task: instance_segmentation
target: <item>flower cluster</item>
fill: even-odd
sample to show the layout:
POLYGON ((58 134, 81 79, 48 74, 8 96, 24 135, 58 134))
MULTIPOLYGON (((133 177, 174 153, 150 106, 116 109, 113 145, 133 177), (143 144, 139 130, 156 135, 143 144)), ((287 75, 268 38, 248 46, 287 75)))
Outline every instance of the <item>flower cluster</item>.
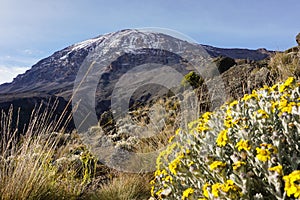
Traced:
POLYGON ((157 170, 152 185, 152 195, 159 199, 279 199, 289 199, 300 198, 300 139, 300 86, 293 78, 289 78, 283 83, 276 84, 272 87, 265 86, 259 90, 246 95, 239 100, 227 103, 213 112, 204 113, 198 121, 189 123, 188 130, 179 130, 165 151, 161 153, 157 160, 157 170))

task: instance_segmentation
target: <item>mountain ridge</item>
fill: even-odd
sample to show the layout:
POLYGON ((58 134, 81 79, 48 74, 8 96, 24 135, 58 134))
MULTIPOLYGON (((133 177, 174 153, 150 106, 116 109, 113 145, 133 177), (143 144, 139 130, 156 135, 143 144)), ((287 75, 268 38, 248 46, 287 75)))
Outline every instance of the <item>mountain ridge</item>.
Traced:
MULTIPOLYGON (((129 32, 133 31, 129 29, 124 30, 113 33, 109 33, 104 35, 100 35, 96 37, 76 43, 53 53, 53 54, 48 57, 42 59, 35 64, 28 70, 23 74, 18 75, 11 83, 7 83, 0 85, 0 94, 6 93, 10 91, 8 91, 3 88, 10 86, 16 82, 20 81, 25 76, 35 70, 40 69, 48 64, 54 65, 53 66, 58 64, 56 63, 49 63, 59 59, 64 62, 67 58, 71 60, 71 62, 65 64, 72 68, 75 64, 79 65, 81 61, 82 61, 89 51, 91 49, 98 45, 108 38, 120 33, 129 32), (72 63, 72 56, 76 56, 77 63, 72 63)), ((265 49, 261 49, 253 50, 245 48, 220 48, 202 44, 197 44, 204 48, 210 56, 214 57, 221 56, 231 57, 232 59, 238 59, 261 60, 267 58, 274 51, 269 51, 265 49)), ((56 78, 66 78, 64 77, 53 77, 56 78)), ((26 80, 27 84, 31 80, 26 80)), ((64 70, 61 67, 60 70, 64 70)))

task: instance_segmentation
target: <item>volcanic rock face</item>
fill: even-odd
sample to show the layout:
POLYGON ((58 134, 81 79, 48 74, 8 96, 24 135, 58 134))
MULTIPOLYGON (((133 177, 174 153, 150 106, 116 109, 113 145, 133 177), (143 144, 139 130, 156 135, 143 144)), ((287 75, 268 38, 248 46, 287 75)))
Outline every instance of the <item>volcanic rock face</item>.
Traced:
MULTIPOLYGON (((84 63, 90 63, 92 66, 92 59, 96 60, 96 64, 106 63, 106 65, 99 69, 101 76, 94 79, 98 81, 95 99, 96 103, 95 109, 99 118, 102 113, 110 109, 111 103, 111 96, 115 86, 120 78, 129 71, 137 66, 149 63, 159 66, 170 66, 184 76, 189 70, 194 70, 190 61, 204 52, 211 57, 224 56, 220 62, 222 70, 217 73, 223 73, 235 64, 234 59, 257 60, 261 60, 269 56, 270 52, 266 50, 230 49, 224 49, 191 43, 160 33, 145 32, 137 30, 125 30, 108 34, 75 44, 56 52, 49 57, 41 60, 25 73, 17 76, 12 83, 7 83, 0 86, 0 109, 8 110, 10 103, 24 111, 23 115, 28 115, 34 104, 58 98, 65 106, 72 96, 74 84, 79 71, 84 63), (181 52, 185 53, 189 59, 182 56, 181 52)), ((131 98, 131 104, 140 99, 146 101, 155 95, 159 95, 163 88, 156 89, 157 85, 148 85, 138 89, 131 98)), ((23 123, 27 123, 27 116, 23 123)))
POLYGON ((235 60, 229 57, 224 57, 220 56, 222 57, 218 57, 213 61, 215 62, 218 69, 221 74, 223 73, 229 69, 236 64, 235 60))

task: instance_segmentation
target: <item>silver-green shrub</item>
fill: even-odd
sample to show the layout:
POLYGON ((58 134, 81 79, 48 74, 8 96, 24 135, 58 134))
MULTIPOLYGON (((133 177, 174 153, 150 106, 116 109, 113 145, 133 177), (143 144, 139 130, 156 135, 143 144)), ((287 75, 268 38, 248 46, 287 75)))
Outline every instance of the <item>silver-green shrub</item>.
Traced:
POLYGON ((174 137, 170 139, 170 145, 160 155, 157 160, 157 169, 155 173, 155 178, 151 181, 152 187, 152 196, 159 199, 281 199, 294 199, 300 198, 300 134, 300 85, 292 78, 288 78, 286 82, 277 84, 271 87, 266 87, 246 95, 241 99, 226 104, 213 112, 204 113, 199 120, 191 122, 187 131, 179 129, 174 137))

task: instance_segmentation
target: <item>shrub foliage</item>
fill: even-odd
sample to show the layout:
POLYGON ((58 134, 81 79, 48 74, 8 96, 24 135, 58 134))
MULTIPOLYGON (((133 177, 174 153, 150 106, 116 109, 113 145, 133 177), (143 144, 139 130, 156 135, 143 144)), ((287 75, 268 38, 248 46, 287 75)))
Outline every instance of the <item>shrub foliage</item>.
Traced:
POLYGON ((152 187, 152 196, 159 199, 281 199, 291 199, 300 198, 300 166, 300 147, 299 143, 300 123, 300 85, 292 78, 288 78, 284 83, 280 83, 270 87, 265 87, 246 95, 241 99, 227 103, 213 112, 205 112, 199 120, 190 123, 188 130, 177 130, 175 137, 171 140, 166 150, 162 151, 157 160, 157 169, 155 173, 155 178, 151 181, 152 187))

